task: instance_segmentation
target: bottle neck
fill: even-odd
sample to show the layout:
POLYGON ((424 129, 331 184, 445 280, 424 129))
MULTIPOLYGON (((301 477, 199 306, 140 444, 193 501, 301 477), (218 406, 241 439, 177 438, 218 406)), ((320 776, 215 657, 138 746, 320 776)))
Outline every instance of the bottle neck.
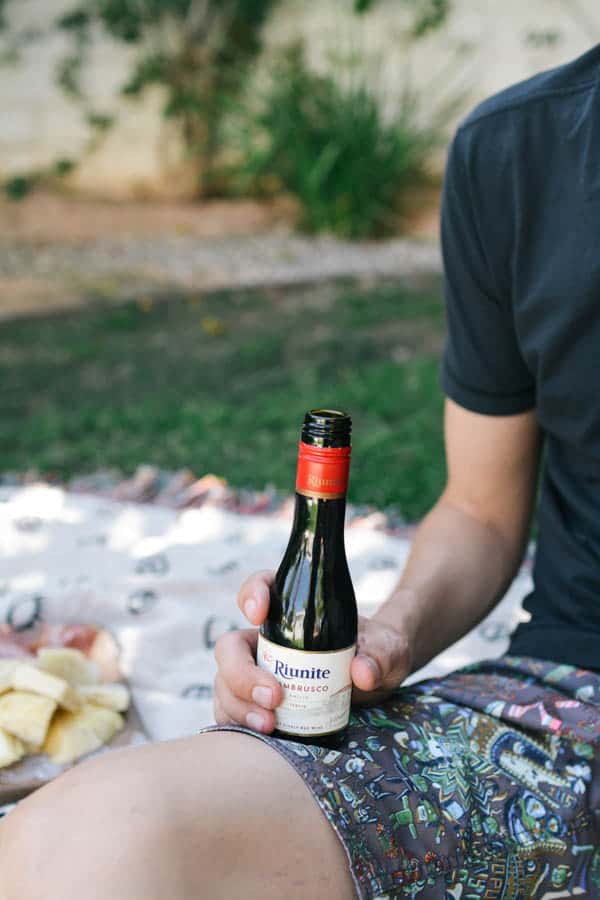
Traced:
POLYGON ((300 441, 297 467, 296 488, 297 494, 311 498, 329 501, 345 498, 347 490, 351 450, 350 446, 338 447, 318 447, 300 441))
POLYGON ((306 545, 312 544, 315 540, 322 541, 333 541, 343 545, 346 501, 345 497, 328 500, 306 496, 302 494, 296 493, 293 527, 292 532, 299 539, 303 539, 306 545))
POLYGON ((292 543, 306 555, 312 556, 315 543, 339 545, 343 549, 346 498, 351 450, 349 446, 339 447, 320 447, 308 444, 301 440, 299 444, 299 450, 296 483, 296 499, 292 543))

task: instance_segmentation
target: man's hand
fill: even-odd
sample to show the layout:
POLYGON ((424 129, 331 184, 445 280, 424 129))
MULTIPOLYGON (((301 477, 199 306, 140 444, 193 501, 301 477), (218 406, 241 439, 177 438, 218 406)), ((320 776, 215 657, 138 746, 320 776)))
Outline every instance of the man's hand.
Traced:
MULTIPOLYGON (((255 662, 258 631, 254 628, 226 633, 218 641, 215 649, 218 671, 215 682, 215 717, 218 724, 236 723, 269 734, 275 727, 274 709, 283 701, 283 689, 273 676, 259 668, 255 662)), ((391 626, 370 619, 359 617, 357 656, 352 660, 353 703, 378 703, 411 672, 410 648, 407 637, 391 626)), ((273 573, 264 571, 255 574, 245 581, 240 590, 237 600, 239 607, 253 625, 259 626, 266 620, 269 604, 269 591, 274 579, 273 573)))

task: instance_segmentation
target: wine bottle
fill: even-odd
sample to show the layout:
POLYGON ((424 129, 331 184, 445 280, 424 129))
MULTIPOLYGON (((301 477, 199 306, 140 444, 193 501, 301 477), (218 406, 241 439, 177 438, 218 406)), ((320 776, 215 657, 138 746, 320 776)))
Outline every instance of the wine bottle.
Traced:
POLYGON ((350 711, 351 686, 350 665, 356 649, 357 629, 357 610, 355 596, 346 558, 344 539, 344 522, 350 455, 351 417, 344 412, 327 409, 316 409, 306 412, 299 445, 294 518, 290 539, 271 589, 269 613, 258 636, 257 664, 271 672, 284 688, 284 700, 275 712, 277 735, 305 742, 335 746, 347 727, 350 711))

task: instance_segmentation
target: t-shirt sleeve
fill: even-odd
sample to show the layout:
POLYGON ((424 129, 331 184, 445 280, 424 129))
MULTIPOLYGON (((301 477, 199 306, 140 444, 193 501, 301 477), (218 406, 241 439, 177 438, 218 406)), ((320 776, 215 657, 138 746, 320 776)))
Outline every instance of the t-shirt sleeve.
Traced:
POLYGON ((441 228, 447 330, 445 347, 440 369, 440 383, 445 394, 461 406, 478 413, 493 415, 511 415, 530 409, 535 405, 535 383, 519 349, 512 310, 506 248, 513 242, 514 220, 510 214, 510 199, 500 183, 510 166, 498 155, 500 148, 485 146, 484 165, 476 167, 476 161, 483 156, 475 136, 459 129, 451 146, 446 167, 442 205, 441 228))

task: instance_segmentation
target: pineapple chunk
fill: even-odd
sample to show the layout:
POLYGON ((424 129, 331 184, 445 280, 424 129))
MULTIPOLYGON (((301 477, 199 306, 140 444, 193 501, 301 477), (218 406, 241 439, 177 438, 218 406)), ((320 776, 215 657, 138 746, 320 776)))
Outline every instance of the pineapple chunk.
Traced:
POLYGON ((124 712, 128 709, 130 702, 130 695, 128 689, 122 684, 115 683, 113 684, 105 684, 81 686, 78 690, 80 698, 85 702, 93 704, 120 712, 124 712))
POLYGON ((56 701, 47 697, 22 691, 11 691, 0 698, 0 727, 26 744, 30 744, 37 748, 43 744, 52 717, 57 707, 56 701))
POLYGON ((0 768, 6 767, 20 760, 25 754, 25 747, 17 738, 0 728, 0 768))
POLYGON ((125 725, 122 716, 117 712, 86 703, 78 712, 71 713, 63 711, 57 713, 50 727, 43 749, 55 764, 67 764, 98 749, 112 738, 125 725))
POLYGON ((26 664, 19 664, 15 669, 13 674, 12 685, 15 690, 22 690, 48 697, 56 702, 62 707, 70 711, 74 711, 79 708, 80 702, 75 690, 63 679, 39 670, 33 666, 26 664))
POLYGON ((0 695, 12 689, 12 680, 14 671, 19 663, 18 661, 13 659, 5 660, 0 659, 0 695))
POLYGON ((94 684, 100 681, 100 669, 97 663, 90 660, 79 650, 71 648, 42 648, 38 650, 37 661, 39 668, 48 673, 63 679, 73 686, 94 684))

